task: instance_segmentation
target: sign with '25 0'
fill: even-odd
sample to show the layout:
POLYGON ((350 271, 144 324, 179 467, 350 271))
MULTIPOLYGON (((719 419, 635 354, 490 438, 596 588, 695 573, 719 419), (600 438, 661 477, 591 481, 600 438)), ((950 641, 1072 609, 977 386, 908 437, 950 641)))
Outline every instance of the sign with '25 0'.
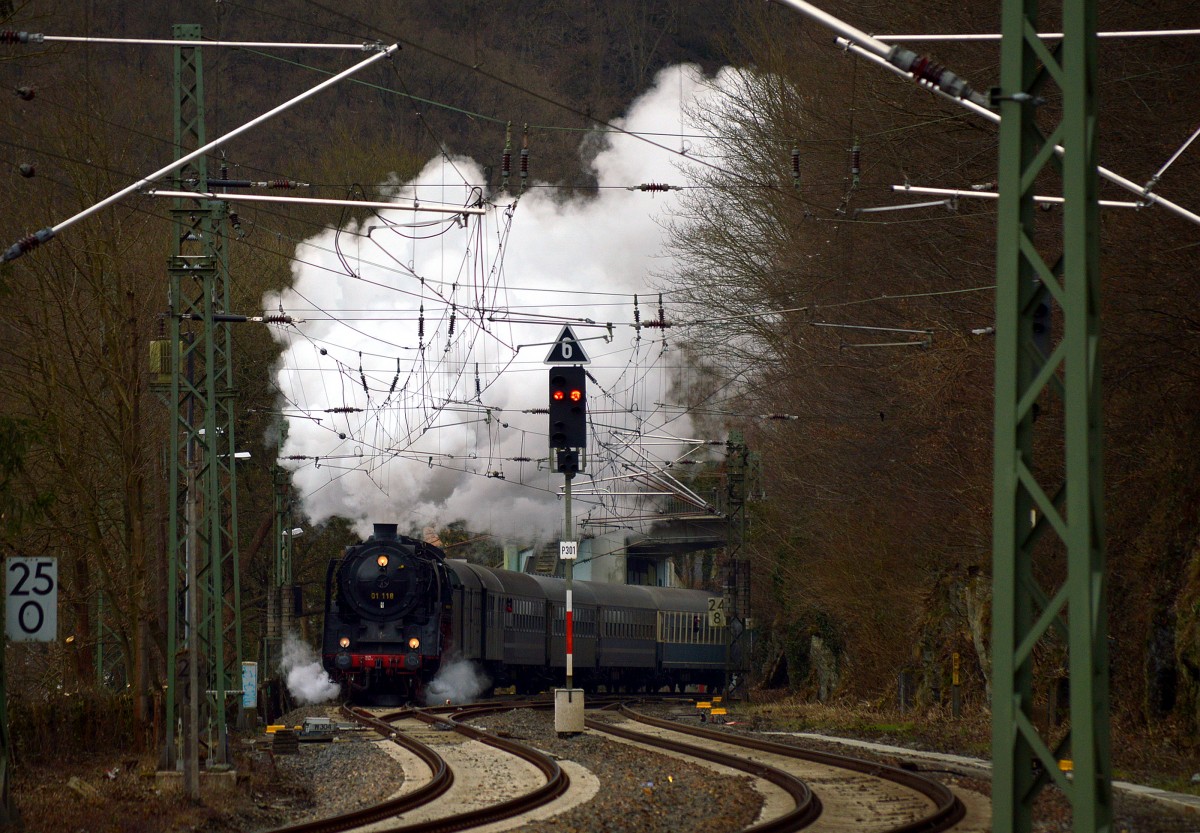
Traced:
POLYGON ((57 639, 57 559, 50 557, 11 557, 6 560, 6 634, 13 642, 30 641, 51 642, 57 639))

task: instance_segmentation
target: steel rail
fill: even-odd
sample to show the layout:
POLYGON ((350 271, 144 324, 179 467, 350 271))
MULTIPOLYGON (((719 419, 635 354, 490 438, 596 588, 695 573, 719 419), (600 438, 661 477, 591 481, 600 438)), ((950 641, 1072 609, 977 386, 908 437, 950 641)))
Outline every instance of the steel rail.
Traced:
MULTIPOLYGON (((785 771, 741 757, 662 737, 653 736, 599 721, 593 718, 586 718, 585 725, 590 729, 641 743, 658 747, 683 755, 702 759, 745 772, 770 782, 784 790, 793 799, 795 806, 789 813, 746 828, 742 833, 790 833, 804 829, 817 820, 822 812, 821 802, 804 781, 785 771)), ((628 710, 621 706, 622 714, 628 710)))
POLYGON ((547 779, 544 785, 527 794, 486 807, 436 819, 390 828, 381 833, 448 833, 480 826, 516 816, 546 804, 565 793, 570 785, 569 777, 553 759, 532 747, 475 728, 449 717, 445 717, 420 709, 412 709, 411 716, 433 725, 440 724, 448 726, 461 735, 517 756, 538 768, 547 779))
POLYGON ((358 811, 275 829, 270 833, 336 833, 370 823, 383 822, 400 813, 407 812, 429 803, 446 792, 453 781, 453 775, 439 754, 429 746, 396 730, 390 722, 403 719, 416 719, 431 725, 446 725, 459 734, 501 750, 532 763, 546 777, 546 784, 524 795, 486 807, 429 820, 381 828, 380 833, 446 833, 485 825, 524 813, 550 802, 567 791, 570 785, 569 777, 553 759, 536 749, 486 732, 437 713, 450 712, 459 717, 473 716, 523 707, 540 707, 534 703, 492 703, 464 709, 460 706, 445 706, 432 709, 404 708, 375 717, 359 709, 342 706, 343 714, 411 750, 435 773, 434 780, 413 792, 358 811))
POLYGON ((630 719, 661 728, 725 743, 743 746, 757 750, 858 772, 893 782, 909 788, 931 800, 936 809, 925 817, 889 829, 888 833, 937 833, 948 830, 965 816, 965 807, 948 787, 942 783, 899 768, 851 757, 817 751, 708 728, 687 725, 674 721, 653 717, 622 706, 621 713, 630 719))
POLYGON ((410 793, 358 810, 330 817, 277 828, 270 833, 335 833, 375 822, 383 821, 431 802, 446 792, 454 782, 453 774, 439 754, 426 744, 397 732, 393 726, 362 711, 343 706, 342 713, 359 724, 372 729, 415 754, 430 770, 432 777, 428 783, 410 793))

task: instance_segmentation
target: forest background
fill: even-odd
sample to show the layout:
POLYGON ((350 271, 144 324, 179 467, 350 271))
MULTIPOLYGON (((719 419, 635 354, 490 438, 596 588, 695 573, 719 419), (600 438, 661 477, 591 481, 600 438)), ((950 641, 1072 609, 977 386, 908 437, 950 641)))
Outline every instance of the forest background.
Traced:
MULTIPOLYGON (((665 66, 690 62, 710 73, 727 63, 752 70, 729 106, 693 114, 698 128, 722 124, 722 166, 695 171, 680 214, 667 222, 677 266, 663 275, 705 395, 691 413, 702 434, 740 432, 762 461, 761 498, 751 505, 748 537, 759 637, 755 680, 816 697, 890 704, 900 672, 913 673, 925 707, 945 704, 951 655, 961 655, 964 697, 979 705, 989 697, 988 627, 991 560, 991 459, 995 206, 971 199, 920 213, 856 214, 857 209, 899 202, 893 184, 987 189, 996 181, 997 131, 956 108, 838 52, 830 34, 777 5, 752 2, 361 3, 249 2, 113 4, 10 0, 0 3, 5 28, 77 35, 169 38, 173 23, 200 23, 212 38, 403 42, 392 65, 290 112, 238 145, 239 173, 303 180, 330 197, 412 175, 445 148, 494 163, 487 187, 496 188, 505 122, 543 126, 531 135, 537 178, 576 196, 596 188, 580 161, 580 136, 619 115, 665 66), (829 323, 929 332, 920 347, 867 349, 871 339, 829 323)), ((59 643, 8 647, 8 693, 17 705, 96 687, 96 600, 120 646, 131 722, 143 739, 165 677, 166 411, 149 386, 149 343, 161 333, 169 223, 165 208, 133 198, 0 271, 0 412, 4 555, 57 555, 62 587, 59 643)), ((1113 712, 1132 732, 1151 725, 1183 743, 1194 736, 1200 714, 1200 556, 1197 547, 1200 357, 1196 227, 1153 208, 1102 213, 1104 420, 1113 712)), ((0 234, 8 241, 93 204, 169 159, 172 130, 170 63, 161 47, 3 46, 0 67, 7 88, 36 87, 32 101, 13 94, 0 115, 0 234)), ((1104 40, 1100 54, 1100 162, 1135 181, 1148 181, 1196 128, 1200 113, 1189 86, 1200 52, 1195 38, 1104 40)), ((239 470, 243 612, 252 646, 262 625, 269 572, 276 396, 268 380, 279 349, 263 328, 237 332, 238 427, 255 461, 239 470)), ((327 54, 293 60, 231 49, 206 60, 210 137, 242 123, 346 64, 327 54)), ((271 213, 274 230, 231 248, 234 309, 255 309, 266 292, 288 285, 294 242, 333 222, 317 209, 271 213)), ((997 32, 998 4, 830 2, 822 7, 870 32, 997 32)), ((1102 30, 1200 26, 1200 11, 1183 0, 1100 3, 1102 30)), ((305 609, 318 610, 326 559, 350 538, 346 523, 326 522, 295 543, 305 609)), ((999 55, 994 45, 938 43, 929 50, 982 89, 996 82, 999 55)), ((1157 189, 1186 206, 1200 179, 1195 150, 1175 161, 1157 189)), ((1045 698, 1065 655, 1049 646, 1038 658, 1045 698)), ((477 538, 470 517, 439 530, 448 545, 477 538)), ((1038 418, 1053 429, 1062 409, 1045 400, 1038 418)), ((1053 471, 1062 449, 1048 447, 1037 463, 1053 471)), ((496 559, 495 546, 481 544, 472 557, 496 559)), ((1130 199, 1105 185, 1102 198, 1130 199)))

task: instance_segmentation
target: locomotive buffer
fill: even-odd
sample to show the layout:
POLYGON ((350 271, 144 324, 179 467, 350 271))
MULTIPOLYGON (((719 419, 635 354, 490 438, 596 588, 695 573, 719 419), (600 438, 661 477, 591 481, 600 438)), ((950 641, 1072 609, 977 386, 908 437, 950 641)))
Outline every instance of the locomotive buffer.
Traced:
POLYGON ((584 692, 573 687, 573 565, 578 553, 578 542, 574 540, 571 500, 572 478, 586 466, 587 415, 586 400, 586 371, 581 365, 591 362, 569 326, 564 327, 544 363, 553 365, 549 372, 549 418, 548 435, 552 468, 564 475, 564 512, 563 537, 560 542, 560 559, 565 560, 565 688, 555 690, 555 730, 560 736, 584 732, 584 692))

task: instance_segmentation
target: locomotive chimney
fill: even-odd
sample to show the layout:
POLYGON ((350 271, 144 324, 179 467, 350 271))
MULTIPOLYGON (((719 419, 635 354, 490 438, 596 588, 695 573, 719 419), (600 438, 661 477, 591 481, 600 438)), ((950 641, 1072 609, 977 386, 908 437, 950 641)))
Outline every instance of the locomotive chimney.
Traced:
POLYGON ((377 523, 373 525, 373 538, 376 540, 394 540, 397 536, 398 524, 377 523))

